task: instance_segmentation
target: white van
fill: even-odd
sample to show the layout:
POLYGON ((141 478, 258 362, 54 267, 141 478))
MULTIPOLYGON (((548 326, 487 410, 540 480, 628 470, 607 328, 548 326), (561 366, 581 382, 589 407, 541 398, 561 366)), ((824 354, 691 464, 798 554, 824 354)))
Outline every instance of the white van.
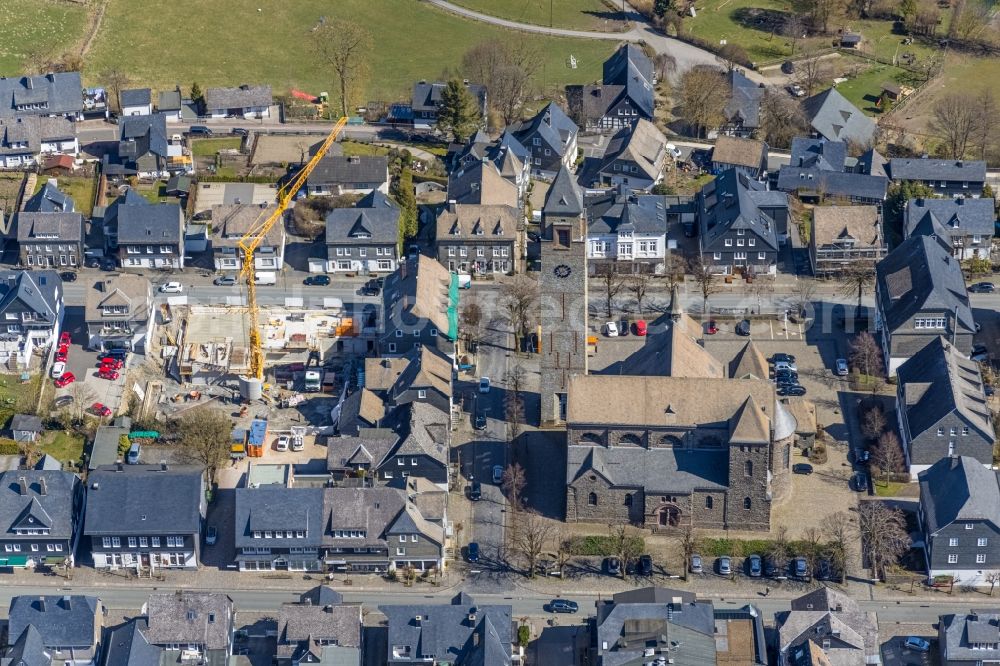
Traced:
POLYGON ((276 285, 277 280, 275 272, 259 272, 255 274, 255 285, 276 285))

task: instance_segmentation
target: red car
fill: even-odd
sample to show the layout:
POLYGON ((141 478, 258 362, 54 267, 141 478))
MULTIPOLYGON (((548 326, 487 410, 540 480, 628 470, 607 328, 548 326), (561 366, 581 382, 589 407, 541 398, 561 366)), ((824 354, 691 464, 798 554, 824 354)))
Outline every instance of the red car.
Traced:
POLYGON ((67 386, 75 381, 75 375, 71 372, 64 372, 59 378, 54 381, 54 385, 58 388, 63 388, 67 386))
POLYGON ((102 368, 98 373, 98 377, 104 379, 111 380, 113 381, 118 379, 119 373, 109 368, 102 368))
POLYGON ((68 346, 71 341, 71 336, 69 332, 64 332, 60 334, 59 345, 62 346, 68 346))
POLYGON ((647 323, 643 320, 639 320, 634 323, 634 331, 636 336, 647 336, 647 323))
POLYGON ((716 334, 719 330, 715 321, 709 321, 707 328, 706 333, 712 335, 716 334))
POLYGON ((112 410, 108 407, 103 404, 98 402, 93 404, 90 409, 95 415, 102 417, 108 417, 112 415, 112 410))
POLYGON ((68 357, 68 345, 60 345, 57 350, 55 357, 56 362, 66 362, 68 357))
POLYGON ((118 370, 123 367, 124 363, 121 359, 117 359, 113 357, 105 357, 100 359, 100 364, 101 368, 108 367, 113 370, 118 370))

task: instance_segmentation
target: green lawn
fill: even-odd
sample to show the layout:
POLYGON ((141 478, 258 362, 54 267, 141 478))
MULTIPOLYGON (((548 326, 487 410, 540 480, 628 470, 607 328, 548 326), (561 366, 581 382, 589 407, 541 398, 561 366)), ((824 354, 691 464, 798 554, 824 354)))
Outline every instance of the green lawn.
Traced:
MULTIPOLYGON (((62 176, 57 177, 58 188, 73 198, 76 211, 83 213, 88 218, 91 214, 95 198, 96 182, 96 177, 62 176)), ((35 192, 39 191, 48 180, 49 176, 41 175, 37 179, 35 192)))
POLYGON ((890 482, 876 481, 874 484, 874 488, 877 496, 882 497, 895 497, 909 484, 898 482, 890 482))
POLYGON ((22 383, 19 375, 1 374, 0 379, 0 427, 4 427, 15 413, 34 414, 42 379, 42 374, 34 374, 27 383, 22 383))
POLYGON ((391 151, 387 147, 352 141, 344 141, 339 144, 341 148, 343 156, 372 156, 387 155, 391 151))
POLYGON ((48 454, 65 463, 71 460, 78 463, 81 459, 84 446, 84 436, 77 433, 67 433, 61 430, 51 430, 45 432, 41 439, 41 449, 43 453, 48 454))
MULTIPOLYGON (((730 44, 738 44, 746 50, 751 61, 760 62, 778 59, 791 54, 792 46, 790 41, 779 34, 772 34, 771 25, 780 25, 783 16, 793 12, 792 3, 779 0, 706 0, 696 4, 697 16, 684 18, 685 29, 691 34, 713 44, 719 44, 723 40, 730 44)), ((795 49, 800 50, 806 40, 800 40, 795 49)))
POLYGON ((466 50, 490 37, 508 41, 522 39, 542 50, 543 62, 536 79, 539 89, 598 80, 603 61, 617 46, 613 41, 542 38, 466 20, 415 0, 304 0, 276 5, 250 0, 148 0, 139 9, 133 0, 111 0, 100 31, 85 64, 85 81, 95 83, 98 73, 112 66, 125 69, 135 80, 161 90, 180 84, 185 90, 196 80, 201 87, 250 83, 270 83, 278 95, 293 87, 316 94, 328 90, 335 99, 336 86, 330 68, 318 59, 309 34, 322 16, 345 16, 368 27, 375 45, 368 57, 372 69, 362 101, 407 99, 414 81, 441 77, 445 71, 456 71, 466 50), (577 58, 577 69, 568 67, 570 54, 577 58))
POLYGON ((58 57, 82 38, 87 20, 87 5, 57 0, 3 0, 0 4, 0 75, 22 75, 25 58, 34 50, 41 49, 45 56, 58 57))
POLYGON ((455 0, 455 4, 486 14, 524 23, 581 30, 611 30, 618 17, 617 13, 598 0, 455 0), (609 23, 605 25, 605 19, 610 19, 609 23))
POLYGON ((213 139, 198 139, 192 143, 192 152, 194 157, 205 157, 214 156, 218 151, 232 149, 239 150, 243 141, 239 138, 215 138, 213 139))
POLYGON ((877 115, 881 112, 875 105, 881 93, 883 84, 893 82, 912 87, 918 85, 920 81, 918 77, 909 71, 896 67, 875 64, 859 75, 837 85, 837 90, 852 103, 868 115, 877 115))

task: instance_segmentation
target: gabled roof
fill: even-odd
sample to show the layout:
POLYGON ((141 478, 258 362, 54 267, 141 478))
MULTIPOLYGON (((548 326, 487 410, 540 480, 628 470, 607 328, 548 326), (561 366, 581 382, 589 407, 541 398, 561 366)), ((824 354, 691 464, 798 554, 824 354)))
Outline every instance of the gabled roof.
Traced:
POLYGON ((847 157, 847 145, 843 141, 804 137, 795 137, 792 142, 790 166, 806 168, 814 168, 825 171, 844 171, 847 157))
MULTIPOLYGON (((51 666, 53 662, 54 652, 47 649, 38 630, 32 625, 28 625, 26 629, 14 640, 11 646, 0 658, 1 666, 51 666)), ((107 666, 116 666, 112 663, 107 666)), ((15 636, 9 636, 9 640, 15 636)))
POLYGON ((876 124, 851 103, 835 88, 832 87, 803 101, 802 108, 807 120, 814 131, 822 137, 832 141, 849 141, 859 144, 868 144, 876 131, 876 124))
POLYGON ((178 590, 176 592, 151 594, 146 606, 148 625, 147 637, 150 643, 157 645, 165 645, 194 643, 204 645, 206 650, 229 650, 234 608, 232 599, 224 593, 178 590))
POLYGON ((837 641, 827 653, 834 664, 859 664, 872 663, 879 653, 877 617, 875 613, 861 611, 854 601, 835 591, 821 588, 791 601, 791 611, 778 615, 776 619, 779 649, 783 653, 793 645, 805 645, 808 639, 802 640, 808 635, 818 633, 837 636, 837 641))
POLYGON ((940 645, 942 663, 988 663, 992 661, 1000 660, 1000 637, 1000 613, 994 610, 975 610, 968 614, 948 614, 940 617, 942 639, 940 645), (983 648, 991 644, 993 648, 983 648))
POLYGON ((591 197, 587 197, 585 201, 589 234, 616 234, 620 231, 630 231, 641 234, 665 235, 667 230, 666 213, 663 197, 656 195, 624 195, 614 191, 591 197))
POLYGON ((146 666, 158 664, 160 659, 161 649, 150 644, 147 638, 148 628, 148 620, 144 617, 140 617, 131 620, 109 632, 104 643, 105 656, 103 666, 146 666))
POLYGON ((723 135, 718 137, 712 152, 712 161, 715 163, 747 167, 755 169, 759 169, 766 160, 767 144, 761 140, 723 135))
POLYGON ((168 139, 166 125, 166 115, 161 113, 155 113, 150 115, 139 115, 125 116, 119 119, 119 142, 118 153, 120 158, 133 162, 149 152, 164 159, 168 156, 168 139))
POLYGON ((0 78, 0 118, 8 118, 18 116, 75 114, 83 111, 83 89, 80 72, 61 72, 35 76, 8 77, 0 78), (27 108, 31 105, 39 105, 39 108, 27 108))
POLYGON ((548 190, 542 210, 543 215, 549 215, 569 217, 583 214, 584 210, 583 193, 571 172, 564 165, 560 169, 548 190))
POLYGON ((23 309, 36 315, 43 323, 56 324, 57 313, 61 308, 61 280, 55 270, 40 270, 30 271, 17 270, 13 271, 0 271, 0 315, 12 309, 23 309))
POLYGON ((153 304, 151 285, 147 277, 131 274, 118 274, 114 278, 96 277, 83 282, 86 287, 85 312, 85 321, 98 323, 107 320, 119 320, 145 322, 149 320, 151 308, 153 304), (104 310, 111 306, 128 308, 124 314, 104 314, 104 310))
POLYGON ((453 341, 457 335, 457 312, 453 297, 452 284, 452 276, 446 267, 432 258, 420 255, 415 262, 411 260, 405 262, 397 279, 387 281, 383 296, 387 311, 392 310, 394 317, 399 317, 404 324, 414 320, 429 320, 436 328, 439 334, 453 341))
POLYGON ((21 636, 30 624, 37 630, 44 645, 50 647, 74 648, 80 650, 92 649, 99 634, 97 630, 103 618, 98 615, 99 599, 95 597, 79 595, 48 595, 46 596, 16 596, 12 598, 9 610, 9 636, 21 636))
POLYGON ((37 155, 41 150, 41 142, 66 141, 75 138, 75 128, 73 123, 64 117, 42 117, 29 115, 15 118, 0 118, 0 155, 37 155))
POLYGON ((122 90, 120 93, 121 104, 123 107, 140 106, 151 104, 152 98, 151 89, 147 88, 141 88, 139 89, 132 89, 122 90))
POLYGON ((54 539, 73 539, 74 505, 78 490, 79 479, 73 473, 54 470, 37 470, 14 470, 0 473, 0 533, 9 538, 14 536, 13 529, 27 529, 43 527, 49 529, 49 536, 54 539))
POLYGON ((985 182, 987 166, 985 161, 973 160, 947 160, 923 158, 894 158, 889 161, 889 172, 893 180, 941 181, 951 181, 980 183, 985 182))
POLYGON ((647 662, 645 651, 652 646, 657 653, 670 646, 683 646, 683 661, 686 666, 713 666, 716 662, 715 621, 713 604, 709 601, 695 601, 690 594, 668 589, 651 591, 647 588, 627 594, 617 594, 610 600, 598 602, 595 623, 595 639, 602 666, 633 666, 647 662))
POLYGON ((356 183, 385 183, 388 179, 388 158, 384 156, 335 156, 327 155, 321 159, 309 176, 308 181, 308 187, 322 186, 329 184, 339 184, 352 185, 356 183))
POLYGON ((396 450, 389 454, 394 456, 401 455, 425 455, 443 465, 447 465, 448 451, 448 415, 429 403, 414 401, 409 405, 410 415, 407 433, 396 450))
POLYGON ((312 641, 334 642, 338 645, 348 647, 361 647, 361 604, 345 605, 341 602, 316 604, 299 602, 283 604, 278 612, 278 633, 277 638, 279 645, 312 641))
POLYGON ((885 325, 892 331, 907 323, 914 314, 921 311, 933 311, 948 316, 957 316, 959 329, 973 334, 975 325, 960 265, 937 240, 926 236, 913 236, 903 242, 876 265, 876 288, 880 296, 880 306, 883 311, 885 325))
POLYGON ((720 237, 732 229, 752 230, 770 249, 777 250, 778 244, 776 222, 762 209, 766 207, 787 207, 787 196, 783 193, 766 191, 764 184, 748 178, 735 170, 730 169, 723 172, 703 187, 699 194, 700 224, 705 237, 704 247, 708 248, 720 237))
POLYGON ((758 379, 767 380, 770 376, 769 365, 765 357, 751 339, 743 347, 730 364, 729 377, 736 379, 758 379))
POLYGON ((390 432, 383 433, 377 430, 370 434, 362 429, 358 436, 328 438, 327 470, 340 470, 360 465, 368 465, 369 469, 375 469, 384 461, 386 456, 394 449, 398 441, 398 436, 390 432))
POLYGON ((885 176, 872 176, 861 173, 826 170, 814 167, 809 168, 786 165, 779 168, 777 189, 786 192, 798 192, 804 195, 818 194, 835 197, 852 197, 876 200, 885 200, 889 181, 885 176))
POLYGON ((887 172, 886 167, 888 163, 882 155, 873 148, 866 151, 857 158, 857 162, 855 169, 857 172, 869 175, 887 177, 887 172))
POLYGON ((201 504, 203 500, 203 472, 200 468, 180 466, 171 467, 140 465, 108 465, 92 471, 88 477, 85 534, 89 536, 132 534, 164 535, 169 534, 199 534, 201 527, 201 504), (129 511, 121 511, 122 506, 129 506, 129 511))
POLYGON ((159 112, 169 111, 181 111, 182 97, 179 89, 174 90, 160 91, 158 98, 158 103, 156 107, 159 112))
POLYGON ((516 241, 519 222, 524 217, 515 206, 507 205, 449 204, 439 212, 436 222, 436 238, 438 242, 461 239, 490 241, 501 240, 516 241))
POLYGON ((995 526, 1000 526, 1000 487, 996 473, 971 456, 943 458, 919 474, 920 500, 930 536, 952 523, 974 521, 989 521, 995 526))
POLYGON ((722 363, 698 343, 703 337, 702 325, 685 313, 681 313, 679 319, 670 323, 668 347, 665 351, 667 365, 665 374, 674 377, 724 378, 725 374, 722 363))
POLYGON ((271 85, 252 85, 244 84, 237 87, 207 88, 204 93, 205 107, 210 110, 223 110, 270 106, 273 102, 271 85))
POLYGON ((129 200, 123 205, 119 205, 117 212, 118 240, 120 245, 137 244, 175 244, 181 241, 183 233, 183 212, 179 205, 174 203, 160 203, 154 204, 144 201, 140 204, 129 200))
POLYGON ((763 86, 759 85, 748 78, 736 69, 732 69, 729 75, 731 94, 730 98, 724 110, 724 114, 729 122, 737 123, 748 129, 758 128, 760 124, 760 105, 765 90, 763 86))
POLYGON ((518 201, 518 189, 516 185, 501 174, 496 164, 487 158, 464 165, 450 174, 448 184, 448 200, 461 204, 505 205, 516 208, 518 201))
POLYGON ((79 243, 83 237, 83 214, 74 212, 22 212, 17 214, 17 238, 19 243, 45 241, 64 243, 79 243))
POLYGON ((619 85, 624 87, 628 96, 648 117, 652 117, 654 113, 654 103, 653 84, 654 78, 652 61, 637 44, 627 43, 621 47, 603 63, 603 83, 607 85, 619 85))
POLYGON ((983 438, 991 442, 994 440, 994 431, 978 363, 969 359, 943 337, 939 336, 931 341, 898 368, 900 392, 904 402, 898 408, 905 409, 911 437, 916 437, 933 428, 947 415, 956 413, 983 438))
POLYGON ((566 150, 578 132, 578 127, 566 114, 560 106, 555 103, 551 102, 532 118, 528 120, 511 126, 510 131, 525 146, 531 143, 530 139, 538 137, 560 158, 564 156, 566 150))
MULTIPOLYGON (((447 82, 434 82, 420 81, 414 84, 411 99, 411 105, 414 112, 426 112, 437 111, 442 103, 441 95, 447 86, 447 82)), ((477 101, 480 107, 485 105, 487 90, 485 86, 477 84, 465 83, 465 87, 473 98, 477 101)))
POLYGON ((907 237, 915 235, 939 235, 943 241, 947 242, 951 235, 980 235, 989 238, 993 236, 996 218, 993 198, 914 198, 907 201, 904 233, 907 237))
POLYGON ((324 512, 322 488, 273 486, 254 488, 236 488, 235 529, 235 543, 237 548, 250 547, 268 547, 274 545, 274 539, 263 534, 255 538, 254 531, 263 533, 283 531, 304 532, 304 537, 295 539, 295 544, 305 546, 317 546, 321 544, 324 512))
POLYGON ((401 211, 398 205, 383 193, 376 190, 360 200, 351 208, 335 208, 328 213, 326 219, 326 244, 333 245, 345 243, 370 244, 397 243, 399 236, 399 222, 401 211))
POLYGON ((658 180, 663 170, 667 159, 666 138, 654 124, 640 117, 635 124, 623 128, 616 133, 609 142, 599 170, 603 175, 615 175, 611 165, 617 161, 631 161, 637 166, 644 177, 650 180, 658 180))
POLYGON ((855 240, 854 247, 881 247, 883 244, 879 212, 878 207, 869 205, 863 206, 818 206, 813 209, 813 232, 817 248, 837 244, 850 239, 855 240))
POLYGON ((59 213, 72 212, 76 209, 73 198, 68 194, 58 189, 56 179, 48 179, 40 190, 33 195, 25 204, 22 213, 27 212, 59 213))
POLYGON ((790 601, 790 608, 794 611, 814 611, 855 612, 861 610, 856 600, 840 591, 827 586, 823 586, 790 601))

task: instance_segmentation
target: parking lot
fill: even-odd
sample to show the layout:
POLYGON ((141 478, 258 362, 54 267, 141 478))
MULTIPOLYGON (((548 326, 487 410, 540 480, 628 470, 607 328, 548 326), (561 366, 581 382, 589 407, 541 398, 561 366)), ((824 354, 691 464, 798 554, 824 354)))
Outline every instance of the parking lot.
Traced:
POLYGON ((926 625, 897 625, 880 626, 880 633, 882 660, 883 666, 935 666, 941 663, 939 651, 934 628, 926 625), (909 636, 916 636, 928 641, 930 645, 929 653, 905 647, 904 643, 909 636))
MULTIPOLYGON (((74 374, 75 381, 63 388, 55 388, 55 395, 57 399, 63 396, 73 397, 76 409, 87 410, 95 403, 102 403, 116 413, 121 403, 129 364, 120 370, 118 379, 113 381, 98 377, 98 362, 101 354, 85 349, 86 331, 82 321, 67 315, 63 329, 70 333, 71 337, 65 371, 74 374)), ((47 381, 53 381, 50 366, 47 370, 47 381)))

